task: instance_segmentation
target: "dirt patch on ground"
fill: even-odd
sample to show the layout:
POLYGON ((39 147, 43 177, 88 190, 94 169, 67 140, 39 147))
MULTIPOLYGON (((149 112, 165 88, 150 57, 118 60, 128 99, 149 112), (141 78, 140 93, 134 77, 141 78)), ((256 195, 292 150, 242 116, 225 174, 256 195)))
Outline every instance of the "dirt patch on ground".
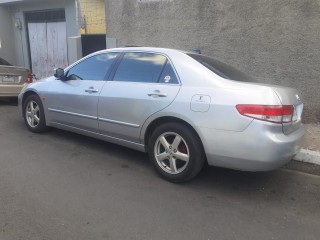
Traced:
POLYGON ((306 129, 307 131, 303 144, 303 148, 314 151, 320 151, 320 124, 305 124, 306 129))

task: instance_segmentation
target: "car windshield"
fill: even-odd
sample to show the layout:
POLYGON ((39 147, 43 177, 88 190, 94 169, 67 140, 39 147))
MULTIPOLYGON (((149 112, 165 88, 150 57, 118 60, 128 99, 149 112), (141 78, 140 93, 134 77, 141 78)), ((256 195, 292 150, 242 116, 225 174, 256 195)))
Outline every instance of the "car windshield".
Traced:
POLYGON ((5 60, 1 58, 0 59, 0 65, 11 66, 13 66, 5 60))
POLYGON ((219 76, 226 79, 244 82, 257 82, 257 80, 256 80, 244 73, 238 70, 233 67, 210 57, 198 54, 196 54, 188 53, 187 55, 191 57, 219 76))

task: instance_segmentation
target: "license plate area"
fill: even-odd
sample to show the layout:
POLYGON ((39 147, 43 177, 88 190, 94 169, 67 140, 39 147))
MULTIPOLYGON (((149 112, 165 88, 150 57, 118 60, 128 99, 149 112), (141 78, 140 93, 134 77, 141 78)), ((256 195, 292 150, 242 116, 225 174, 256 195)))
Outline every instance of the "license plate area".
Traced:
POLYGON ((3 83, 18 83, 19 81, 19 76, 0 76, 0 81, 3 83))

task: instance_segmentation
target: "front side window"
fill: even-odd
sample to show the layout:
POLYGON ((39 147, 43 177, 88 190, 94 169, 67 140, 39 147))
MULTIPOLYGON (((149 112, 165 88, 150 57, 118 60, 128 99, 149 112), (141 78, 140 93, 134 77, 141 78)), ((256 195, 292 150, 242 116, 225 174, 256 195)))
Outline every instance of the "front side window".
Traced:
POLYGON ((167 61, 166 57, 161 55, 152 53, 134 52, 129 52, 124 54, 123 58, 116 72, 113 80, 116 81, 136 82, 157 83, 161 73, 167 61))
POLYGON ((106 75, 115 59, 118 55, 118 53, 104 53, 97 55, 93 56, 86 59, 74 66, 67 72, 67 76, 66 76, 68 80, 96 80, 100 81, 105 80, 106 75))

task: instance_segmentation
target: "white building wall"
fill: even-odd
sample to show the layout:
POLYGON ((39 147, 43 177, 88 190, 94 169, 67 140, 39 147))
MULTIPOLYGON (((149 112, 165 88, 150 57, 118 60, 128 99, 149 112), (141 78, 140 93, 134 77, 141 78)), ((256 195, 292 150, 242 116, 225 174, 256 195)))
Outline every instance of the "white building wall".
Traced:
POLYGON ((16 60, 16 56, 15 47, 14 41, 12 41, 14 35, 13 32, 13 24, 9 8, 6 6, 0 6, 0 57, 12 64, 17 64, 16 60))

